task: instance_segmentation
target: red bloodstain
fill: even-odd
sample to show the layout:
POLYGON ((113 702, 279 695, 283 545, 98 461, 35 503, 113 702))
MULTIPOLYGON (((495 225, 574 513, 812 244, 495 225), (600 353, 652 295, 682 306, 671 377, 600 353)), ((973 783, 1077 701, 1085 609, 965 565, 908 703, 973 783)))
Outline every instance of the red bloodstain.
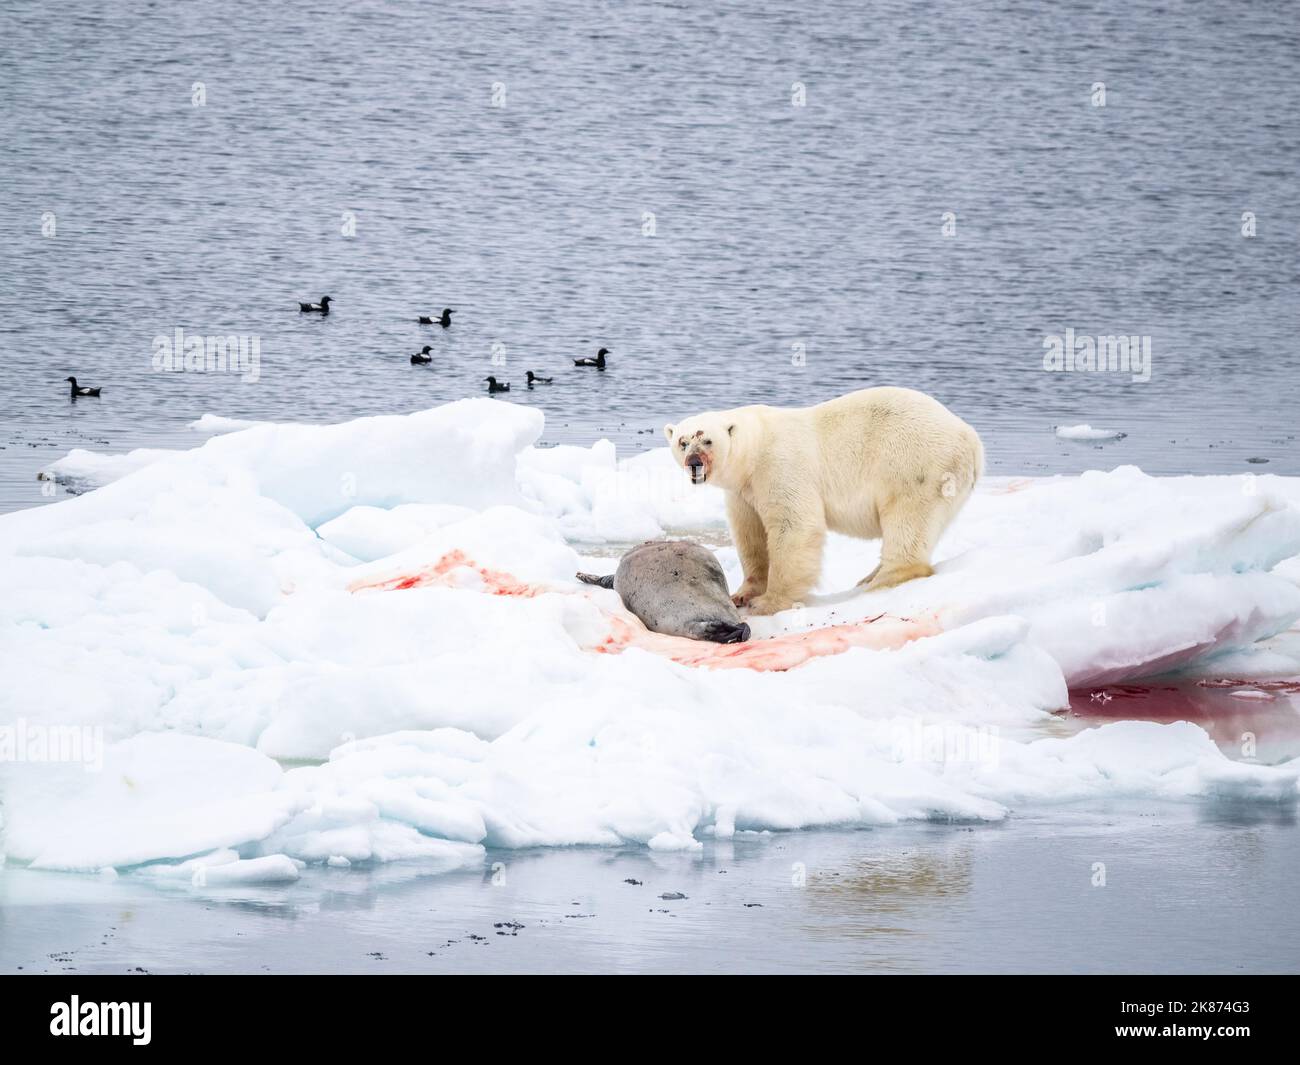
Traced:
POLYGON ((835 625, 809 631, 731 644, 717 644, 651 632, 634 617, 627 614, 628 619, 611 617, 612 634, 590 650, 617 655, 631 646, 656 653, 687 666, 712 669, 747 669, 763 672, 784 672, 798 667, 815 658, 836 655, 855 647, 863 647, 880 650, 896 649, 913 640, 941 632, 937 622, 881 615, 863 622, 835 625))
POLYGON ((361 581, 349 585, 350 592, 406 590, 423 587, 459 587, 455 571, 466 569, 476 572, 482 582, 483 590, 494 595, 529 597, 539 594, 544 590, 519 580, 507 572, 479 566, 459 549, 453 549, 439 558, 437 562, 416 572, 379 580, 361 581))
MULTIPOLYGON (((911 641, 943 631, 936 620, 919 620, 882 615, 861 622, 835 625, 809 631, 732 644, 717 644, 651 632, 633 615, 620 608, 616 614, 601 606, 609 616, 610 634, 587 650, 603 654, 618 654, 634 646, 688 666, 713 669, 748 669, 764 672, 785 672, 818 657, 836 655, 853 648, 896 649, 911 641)), ((424 569, 383 579, 359 581, 349 586, 350 592, 407 590, 424 587, 464 587, 457 579, 459 570, 476 572, 482 583, 481 591, 500 596, 531 597, 550 591, 590 596, 585 589, 549 588, 528 584, 506 572, 480 566, 458 549, 453 549, 424 569)))

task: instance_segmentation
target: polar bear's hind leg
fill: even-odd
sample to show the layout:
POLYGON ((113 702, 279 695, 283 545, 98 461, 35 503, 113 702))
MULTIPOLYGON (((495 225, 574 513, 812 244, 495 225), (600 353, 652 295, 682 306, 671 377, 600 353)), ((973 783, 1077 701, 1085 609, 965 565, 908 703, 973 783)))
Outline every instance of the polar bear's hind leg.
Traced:
POLYGON ((918 496, 906 496, 881 509, 882 548, 880 565, 859 583, 869 591, 890 588, 910 580, 931 576, 933 572, 930 562, 937 542, 964 502, 967 493, 945 493, 938 503, 918 496))
POLYGON ((910 580, 933 575, 930 560, 934 544, 947 521, 940 523, 935 513, 920 515, 901 507, 899 511, 882 514, 882 540, 881 561, 874 571, 860 582, 869 592, 892 587, 910 580))
MULTIPOLYGON (((858 583, 873 592, 934 574, 930 562, 940 538, 969 498, 979 473, 979 465, 963 461, 957 464, 958 473, 944 473, 936 487, 940 497, 938 502, 923 493, 902 495, 880 509, 880 564, 858 583)), ((976 463, 983 458, 976 450, 976 463)))

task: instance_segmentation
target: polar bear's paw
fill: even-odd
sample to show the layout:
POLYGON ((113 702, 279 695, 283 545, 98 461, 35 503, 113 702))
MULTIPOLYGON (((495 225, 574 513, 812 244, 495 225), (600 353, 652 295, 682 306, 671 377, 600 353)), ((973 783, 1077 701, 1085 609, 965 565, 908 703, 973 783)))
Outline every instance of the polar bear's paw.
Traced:
POLYGON ((889 567, 879 566, 858 584, 867 591, 876 591, 890 588, 911 580, 932 576, 934 571, 928 563, 911 563, 889 567))
POLYGON ((790 609, 795 606, 795 600, 791 598, 768 593, 754 597, 749 602, 750 611, 752 615, 764 616, 771 615, 790 609))

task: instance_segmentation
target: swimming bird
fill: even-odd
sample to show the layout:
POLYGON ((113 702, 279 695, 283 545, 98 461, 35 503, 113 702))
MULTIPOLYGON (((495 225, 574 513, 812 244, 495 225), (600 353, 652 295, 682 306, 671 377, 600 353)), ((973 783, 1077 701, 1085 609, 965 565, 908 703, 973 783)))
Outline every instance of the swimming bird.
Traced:
POLYGON ((510 391, 510 383, 499 383, 494 376, 489 376, 485 379, 489 385, 488 394, 510 391))
POLYGON ((316 312, 322 314, 329 314, 329 305, 332 301, 332 296, 322 296, 319 304, 299 302, 300 312, 316 312))
POLYGON ((410 362, 413 364, 426 364, 431 362, 431 346, 425 345, 420 353, 415 353, 410 356, 410 362))
POLYGON ((436 318, 429 316, 419 316, 418 323, 428 325, 439 324, 444 328, 451 326, 451 315, 455 313, 452 309, 444 308, 440 317, 436 318))
POLYGON ((532 388, 535 383, 548 384, 552 383, 553 379, 548 377, 544 378, 537 375, 530 369, 527 373, 527 383, 529 388, 532 388))
POLYGON ((601 370, 606 369, 606 361, 605 356, 609 353, 607 349, 602 347, 598 352, 596 358, 583 358, 574 360, 574 365, 581 367, 594 367, 601 370))
POLYGON ((85 396, 96 397, 100 396, 101 388, 97 387, 92 388, 83 386, 78 386, 77 379, 73 376, 69 376, 65 380, 70 383, 71 391, 71 397, 75 399, 80 396, 85 396))

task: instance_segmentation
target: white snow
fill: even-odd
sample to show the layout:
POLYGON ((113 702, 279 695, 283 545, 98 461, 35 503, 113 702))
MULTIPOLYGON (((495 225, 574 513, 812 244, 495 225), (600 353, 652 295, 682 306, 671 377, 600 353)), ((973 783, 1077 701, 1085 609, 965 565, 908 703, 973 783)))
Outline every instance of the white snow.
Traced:
POLYGON ((611 592, 576 584, 575 570, 608 572, 624 547, 654 535, 690 535, 714 546, 734 585, 740 577, 719 491, 690 485, 662 447, 619 461, 612 443, 540 449, 541 413, 484 399, 334 426, 262 425, 223 434, 188 452, 139 452, 107 462, 80 452, 54 465, 102 487, 73 499, 0 518, 0 723, 102 729, 103 770, 29 760, 4 767, 4 847, 11 860, 59 870, 115 869, 199 888, 293 880, 300 865, 409 860, 444 870, 482 863, 485 846, 641 843, 653 848, 695 848, 706 835, 919 818, 996 819, 1022 804, 1114 797, 1295 799, 1300 759, 1276 767, 1229 761, 1199 726, 1122 721, 1066 737, 1053 716, 1070 686, 1105 685, 1171 670, 1247 678, 1300 673, 1300 480, 1271 476, 1151 478, 1131 466, 1069 478, 986 480, 941 544, 935 577, 865 596, 854 586, 876 563, 877 545, 831 536, 821 585, 800 609, 752 621, 756 642, 728 650, 642 638, 611 592))

